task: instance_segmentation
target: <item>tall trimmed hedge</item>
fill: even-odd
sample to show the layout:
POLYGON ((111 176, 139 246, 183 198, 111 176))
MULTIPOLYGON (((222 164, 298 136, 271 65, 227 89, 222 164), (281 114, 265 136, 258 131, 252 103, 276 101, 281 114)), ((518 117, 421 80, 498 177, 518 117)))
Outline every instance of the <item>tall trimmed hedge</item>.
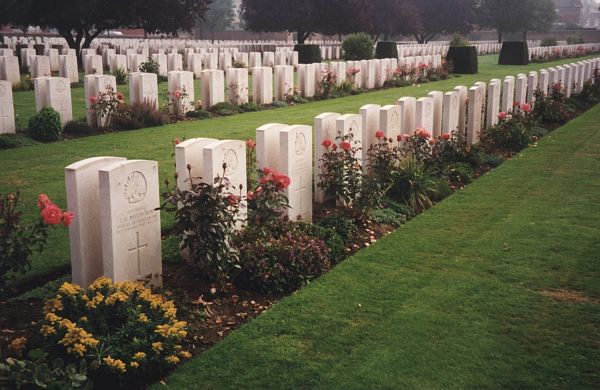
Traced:
POLYGON ((453 73, 458 74, 474 74, 478 73, 478 56, 477 52, 476 47, 472 46, 468 46, 466 47, 450 47, 447 55, 446 60, 453 63, 453 73))
POLYGON ((378 59, 398 58, 398 53, 397 46, 396 42, 378 42, 376 48, 376 52, 375 57, 378 59))
POLYGON ((507 41, 503 43, 499 59, 499 65, 529 65, 529 58, 528 47, 527 42, 518 41, 510 42, 507 41))
POLYGON ((320 48, 318 45, 306 44, 296 44, 293 50, 298 52, 299 62, 301 64, 305 64, 320 63, 322 60, 320 48))

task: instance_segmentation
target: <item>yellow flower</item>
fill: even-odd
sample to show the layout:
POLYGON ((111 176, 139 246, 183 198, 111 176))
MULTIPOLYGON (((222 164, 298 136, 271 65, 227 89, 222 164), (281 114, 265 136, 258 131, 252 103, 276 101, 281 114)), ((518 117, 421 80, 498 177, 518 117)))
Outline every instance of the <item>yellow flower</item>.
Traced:
POLYGON ((82 292, 82 288, 80 286, 66 282, 60 287, 59 292, 60 293, 66 296, 73 296, 78 294, 82 292))
POLYGON ((100 277, 90 285, 89 289, 93 291, 96 290, 106 287, 111 287, 112 285, 112 281, 110 278, 104 277, 100 277))
POLYGON ((133 355, 133 359, 138 360, 142 360, 146 358, 146 354, 143 352, 138 352, 133 355))
POLYGON ((110 356, 103 358, 104 363, 110 368, 114 369, 116 371, 121 373, 125 373, 126 371, 126 366, 124 362, 119 359, 114 359, 110 356))
POLYGON ((40 330, 40 333, 46 337, 52 334, 55 334, 56 332, 55 328, 51 326, 45 325, 43 325, 40 330))
POLYGON ((129 297, 125 294, 121 292, 116 292, 112 294, 111 294, 105 301, 107 305, 112 305, 117 302, 125 302, 127 301, 129 297))
POLYGON ((13 351, 16 355, 20 357, 21 356, 23 351, 26 347, 27 343, 27 338, 23 337, 19 337, 15 339, 9 344, 9 349, 13 351))
POLYGON ((130 366, 135 369, 139 367, 139 363, 137 362, 132 362, 131 361, 130 366))
POLYGON ((84 345, 77 343, 76 343, 69 349, 68 350, 69 353, 72 353, 80 356, 81 358, 86 351, 86 347, 84 345))
POLYGON ((139 322, 143 323, 147 323, 149 321, 147 316, 143 313, 141 313, 138 318, 139 322))
POLYGON ((44 313, 54 313, 63 310, 63 306, 61 301, 57 298, 53 299, 50 299, 45 302, 44 307, 44 313))
POLYGON ((85 316, 84 316, 80 318, 80 322, 87 322, 88 320, 89 319, 85 316))
POLYGON ((162 342, 156 342, 152 343, 152 349, 155 351, 159 352, 163 350, 163 346, 162 342))
POLYGON ((67 331, 62 339, 58 343, 66 347, 68 352, 82 357, 84 352, 86 352, 86 347, 96 347, 99 343, 99 341, 93 338, 92 335, 85 330, 81 328, 76 327, 75 324, 67 320, 64 319, 67 331))
POLYGON ((50 322, 55 323, 53 322, 58 322, 62 320, 62 318, 58 316, 54 313, 52 312, 50 312, 46 314, 45 319, 50 322))
POLYGON ((192 357, 191 353, 190 353, 187 351, 182 351, 178 353, 182 358, 186 359, 190 359, 192 357))
POLYGON ((96 308, 98 304, 102 302, 104 299, 104 295, 100 293, 96 293, 96 294, 92 299, 86 303, 87 308, 92 309, 96 308))
POLYGON ((165 358, 165 361, 170 364, 175 365, 178 363, 179 363, 180 359, 176 356, 174 355, 170 355, 165 358))

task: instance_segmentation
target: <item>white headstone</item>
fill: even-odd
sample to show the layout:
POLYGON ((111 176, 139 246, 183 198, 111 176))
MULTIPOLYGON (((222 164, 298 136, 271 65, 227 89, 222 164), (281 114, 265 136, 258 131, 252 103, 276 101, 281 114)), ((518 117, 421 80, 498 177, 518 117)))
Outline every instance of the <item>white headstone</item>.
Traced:
POLYGON ((434 105, 433 98, 429 97, 424 97, 417 100, 416 105, 416 128, 422 128, 431 132, 433 132, 433 109, 434 105))
POLYGON ((275 99, 279 101, 285 101, 287 96, 292 94, 294 89, 294 70, 293 66, 279 65, 275 67, 274 79, 275 89, 275 99))
POLYGON ((158 93, 158 79, 156 73, 147 73, 139 72, 138 75, 138 84, 139 90, 138 95, 141 102, 147 102, 154 105, 157 110, 159 108, 158 93))
POLYGON ((194 138, 182 142, 175 146, 175 153, 177 180, 177 187, 181 190, 187 190, 191 188, 191 183, 190 179, 199 181, 203 174, 203 148, 208 145, 217 141, 216 139, 206 138, 194 138), (188 172, 188 164, 191 168, 188 172))
POLYGON ((10 82, 14 87, 20 83, 20 75, 18 57, 14 56, 8 56, 6 57, 0 57, 0 73, 2 74, 2 78, 10 82))
POLYGON ((468 93, 468 88, 465 86, 458 86, 453 89, 458 93, 458 128, 460 132, 464 132, 466 129, 466 124, 468 93))
POLYGON ((71 91, 70 80, 65 78, 56 77, 46 78, 47 105, 53 108, 60 114, 61 119, 61 123, 64 127, 65 124, 73 119, 72 110, 71 91))
POLYGON ((372 145, 377 143, 375 137, 375 133, 380 130, 380 115, 381 105, 369 104, 360 108, 359 112, 362 118, 362 142, 363 154, 365 157, 363 160, 363 170, 366 170, 368 162, 368 152, 372 145))
POLYGON ((94 157, 77 162, 65 168, 65 174, 67 197, 67 207, 75 216, 69 229, 72 277, 74 283, 83 287, 87 287, 95 280, 103 275, 103 258, 102 231, 100 222, 102 213, 99 201, 99 170, 115 163, 126 161, 126 158, 112 157, 94 157))
POLYGON ((496 125, 498 122, 498 114, 500 111, 501 87, 501 81, 498 79, 492 79, 488 85, 487 104, 487 118, 486 125, 489 127, 496 125))
POLYGON ((244 68, 228 68, 226 74, 227 82, 226 86, 227 92, 227 97, 229 102, 236 105, 240 105, 244 104, 248 102, 248 69, 244 68))
POLYGON ((484 102, 485 90, 478 87, 473 87, 469 89, 468 112, 467 142, 469 146, 479 143, 480 136, 483 122, 482 113, 484 102))
POLYGON ((310 64, 299 64, 298 67, 298 81, 301 94, 304 97, 313 97, 315 94, 315 78, 314 67, 310 64))
POLYGON ((532 104, 536 103, 535 102, 535 93, 538 87, 538 73, 534 71, 533 71, 529 73, 527 83, 527 91, 528 89, 527 96, 527 103, 532 104))
POLYGON ((402 112, 401 108, 397 105, 387 105, 382 107, 380 111, 380 123, 381 129, 385 135, 387 139, 391 138, 395 143, 398 136, 402 134, 402 112))
POLYGON ((515 102, 517 102, 521 104, 526 103, 527 99, 527 76, 523 74, 519 74, 517 77, 516 81, 515 94, 515 102))
POLYGON ((77 58, 72 56, 64 55, 59 55, 59 76, 65 78, 69 79, 71 83, 79 83, 79 74, 78 69, 77 58))
POLYGON ((515 77, 513 76, 507 76, 504 80, 503 84, 502 95, 502 103, 501 110, 504 112, 512 112, 513 108, 514 97, 515 77))
POLYGON ((326 151, 322 143, 325 139, 335 143, 338 135, 336 127, 336 122, 340 115, 336 113, 323 113, 315 118, 314 123, 314 147, 315 155, 314 159, 315 163, 314 189, 315 195, 315 202, 322 203, 326 200, 324 192, 319 186, 320 180, 319 175, 322 171, 322 158, 326 151))
POLYGON ((168 89, 171 101, 171 113, 174 109, 174 104, 179 104, 182 114, 194 109, 195 96, 194 87, 194 73, 187 71, 173 71, 168 73, 168 89), (179 103, 176 103, 176 99, 175 95, 178 90, 181 94, 181 98, 179 99, 179 103))
POLYGON ((451 92, 444 93, 443 121, 442 122, 442 134, 450 133, 454 131, 458 128, 459 124, 459 96, 458 92, 455 91, 451 92))
POLYGON ((403 97, 397 102, 401 109, 402 113, 402 133, 411 135, 415 133, 416 127, 416 99, 413 97, 403 97))
POLYGON ((256 130, 256 149, 257 167, 260 169, 266 168, 279 169, 280 167, 280 133, 289 126, 285 124, 273 123, 271 124, 267 124, 260 127, 256 130))
POLYGON ((257 67, 253 69, 253 99, 254 103, 261 105, 265 105, 273 103, 273 73, 272 68, 268 67, 257 67))
POLYGON ((202 107, 206 110, 217 104, 225 101, 224 96, 224 72, 220 70, 204 70, 202 73, 202 84, 201 88, 202 96, 202 107))
POLYGON ((312 222, 312 175, 313 171, 312 158, 312 127, 303 125, 288 126, 280 132, 280 144, 281 172, 290 178, 290 185, 285 192, 289 200, 290 209, 286 210, 291 220, 298 218, 306 222, 312 222))
POLYGON ((427 96, 433 98, 433 125, 432 134, 434 138, 441 135, 442 124, 443 102, 443 93, 439 91, 433 91, 429 92, 427 96))
POLYGON ((100 217, 102 229, 102 249, 104 274, 115 282, 145 280, 154 286, 162 286, 161 232, 160 215, 160 198, 158 165, 156 161, 132 160, 112 164, 99 170, 99 195, 100 217))
POLYGON ((336 130, 338 135, 343 137, 348 136, 351 134, 353 139, 352 143, 352 147, 360 148, 360 150, 356 153, 356 157, 362 162, 364 153, 367 153, 362 150, 363 143, 362 136, 362 116, 355 114, 348 114, 340 116, 336 120, 336 130))
POLYGON ((10 81, 0 81, 0 134, 14 134, 16 131, 15 122, 13 101, 12 86, 10 81))

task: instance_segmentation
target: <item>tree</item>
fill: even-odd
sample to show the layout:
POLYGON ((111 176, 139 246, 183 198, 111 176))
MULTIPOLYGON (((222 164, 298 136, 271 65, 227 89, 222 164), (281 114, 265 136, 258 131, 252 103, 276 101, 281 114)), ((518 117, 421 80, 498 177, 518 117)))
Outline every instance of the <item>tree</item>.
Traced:
POLYGON ((215 0, 210 6, 204 17, 204 20, 199 20, 197 27, 201 33, 201 37, 204 38, 205 31, 210 32, 212 41, 214 42, 215 32, 223 31, 231 27, 233 21, 235 16, 234 11, 234 5, 232 0, 215 0))
POLYGON ((242 0, 240 12, 241 16, 245 23, 247 29, 257 32, 277 32, 286 31, 296 34, 298 43, 302 44, 315 32, 319 26, 321 14, 319 7, 322 1, 316 0, 242 0))
POLYGON ((474 0, 409 0, 418 12, 419 18, 418 26, 414 29, 413 34, 419 43, 426 43, 435 37, 440 34, 449 34, 456 33, 467 34, 472 30, 475 19, 475 5, 474 0))
POLYGON ((551 26, 556 16, 553 0, 480 0, 476 9, 478 23, 482 26, 493 28, 498 32, 498 41, 502 42, 504 33, 522 32, 524 41, 526 38, 527 31, 547 31, 551 26))
POLYGON ((370 25, 365 27, 364 31, 368 32, 373 36, 375 41, 379 40, 379 36, 383 35, 384 40, 388 40, 390 36, 409 34, 419 29, 419 17, 417 9, 413 4, 406 0, 370 0, 368 2, 370 7, 369 14, 370 25))
MULTIPOLYGON (((25 0, 20 2, 20 7, 13 9, 9 14, 6 22, 18 26, 29 25, 55 29, 67 42, 70 48, 75 49, 81 62, 80 54, 82 49, 89 48, 93 40, 102 33, 107 30, 118 28, 141 28, 150 33, 159 33, 176 34, 182 30, 191 30, 197 19, 203 16, 212 0, 133 0, 129 1, 113 0, 88 0, 84 1, 74 0, 25 0)), ((16 0, 0 0, 4 2, 11 2, 16 0)))

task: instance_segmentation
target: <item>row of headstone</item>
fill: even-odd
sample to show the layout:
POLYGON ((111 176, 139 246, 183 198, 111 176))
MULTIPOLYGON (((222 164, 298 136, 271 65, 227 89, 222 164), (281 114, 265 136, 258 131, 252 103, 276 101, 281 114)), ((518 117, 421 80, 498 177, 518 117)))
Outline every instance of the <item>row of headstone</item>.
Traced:
MULTIPOLYGON (((416 128, 423 128, 431 132, 434 137, 457 130, 464 131, 469 145, 478 144, 486 113, 494 118, 502 108, 512 108, 512 101, 529 101, 529 89, 544 88, 553 81, 560 82, 561 70, 542 71, 537 74, 509 76, 503 80, 492 80, 487 84, 479 81, 471 87, 459 86, 446 93, 434 91, 421 98, 403 97, 394 104, 385 106, 371 104, 362 106, 357 114, 324 113, 314 118, 314 127, 273 123, 259 127, 256 132, 257 167, 274 169, 290 177, 290 186, 285 190, 291 206, 285 213, 292 219, 299 218, 308 222, 312 221, 313 202, 321 203, 327 199, 319 186, 319 173, 323 170, 320 162, 326 150, 322 143, 326 139, 335 141, 338 136, 353 135, 353 139, 362 150, 358 155, 366 169, 366 152, 375 141, 375 132, 382 130, 386 138, 396 139, 401 134, 413 134, 416 128)), ((131 280, 146 280, 157 286, 161 284, 162 271, 160 242, 159 183, 157 163, 152 161, 130 161, 116 157, 99 157, 84 160, 69 166, 65 171, 69 209, 74 211, 76 216, 70 231, 73 281, 86 286, 102 274, 116 281, 131 280)), ((244 197, 247 193, 246 144, 242 141, 193 138, 176 145, 175 152, 178 189, 189 189, 193 180, 211 183, 217 177, 227 177, 230 182, 227 192, 244 197)), ((593 69, 600 67, 600 59, 568 65, 564 77, 573 76, 577 84, 592 79, 593 69)), ((191 75, 181 72, 170 73, 170 88, 183 88, 191 75)), ((99 75, 86 77, 88 85, 102 83, 99 75)), ((243 221, 247 215, 243 206, 238 217, 243 221)))
POLYGON ((587 53, 596 53, 600 51, 600 43, 592 43, 588 44, 568 45, 562 45, 546 47, 537 47, 529 48, 529 59, 546 59, 558 57, 565 57, 575 55, 584 55, 587 53))

